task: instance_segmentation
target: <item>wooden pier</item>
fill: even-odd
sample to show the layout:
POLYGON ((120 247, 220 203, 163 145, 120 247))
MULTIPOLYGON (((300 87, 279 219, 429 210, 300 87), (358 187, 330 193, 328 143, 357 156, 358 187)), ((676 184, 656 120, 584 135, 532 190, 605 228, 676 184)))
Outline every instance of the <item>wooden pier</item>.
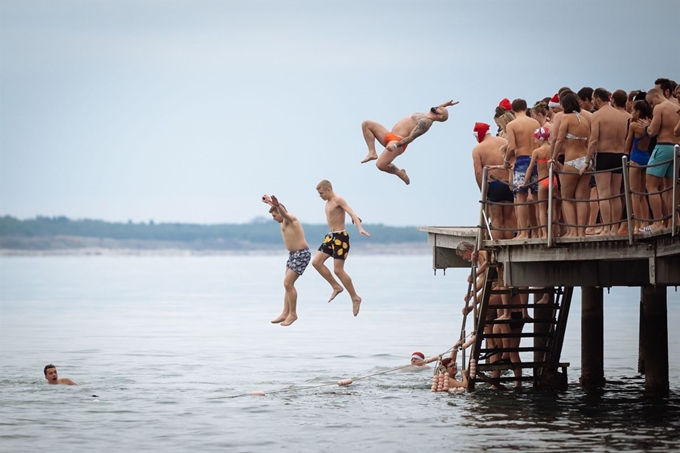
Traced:
MULTIPOLYGON (((533 369, 532 379, 536 387, 563 388, 566 384, 566 364, 559 362, 573 286, 581 287, 582 307, 582 331, 581 384, 587 388, 600 386, 604 381, 603 353, 604 349, 603 288, 618 286, 640 286, 640 372, 645 374, 646 389, 655 392, 667 392, 669 388, 668 371, 668 344, 667 287, 680 285, 680 236, 667 229, 657 234, 637 235, 635 242, 630 245, 627 237, 603 237, 555 238, 552 247, 547 247, 546 239, 502 240, 482 240, 480 249, 489 252, 491 267, 503 267, 504 286, 529 293, 539 294, 550 293, 550 303, 543 305, 529 303, 527 307, 533 310, 534 333, 519 334, 524 338, 533 337, 533 346, 518 348, 520 352, 534 352, 534 361, 518 366, 533 369)), ((471 264, 456 254, 456 248, 463 241, 475 244, 480 235, 478 227, 419 227, 420 231, 428 233, 428 242, 433 248, 433 269, 470 268, 471 264)), ((479 360, 491 351, 481 346, 482 339, 504 336, 500 334, 484 334, 483 329, 491 321, 486 321, 486 310, 496 308, 488 302, 494 291, 489 280, 486 285, 475 321, 476 343, 469 357, 478 361, 477 369, 483 372, 498 369, 513 369, 512 365, 485 365, 479 360)), ((516 379, 509 376, 498 381, 511 381, 516 379)), ((483 376, 480 380, 498 383, 483 376)), ((471 380, 472 391, 475 380, 471 380)))

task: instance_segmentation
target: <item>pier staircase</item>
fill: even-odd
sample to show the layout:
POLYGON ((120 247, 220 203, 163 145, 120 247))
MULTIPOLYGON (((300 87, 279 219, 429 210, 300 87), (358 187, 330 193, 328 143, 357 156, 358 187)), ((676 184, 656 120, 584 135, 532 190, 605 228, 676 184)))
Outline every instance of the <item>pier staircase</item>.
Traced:
MULTIPOLYGON (((573 290, 572 286, 566 286, 535 288, 508 288, 496 287, 496 282, 489 277, 499 265, 490 263, 484 274, 484 283, 481 299, 475 306, 474 315, 474 329, 475 339, 470 348, 470 360, 475 360, 476 372, 474 377, 470 376, 468 387, 468 391, 474 391, 476 382, 484 382, 501 387, 505 383, 512 385, 521 381, 531 381, 536 388, 555 389, 566 389, 567 383, 566 370, 569 364, 560 362, 560 358, 573 290), (509 319, 498 319, 494 316, 486 316, 490 311, 499 309, 514 310, 519 317, 523 308, 527 309, 531 318, 509 319), (532 361, 512 363, 510 359, 495 361, 510 353, 533 353, 532 361), (502 343, 508 343, 507 339, 518 339, 516 347, 504 347, 502 343), (520 294, 528 299, 526 304, 520 304, 520 294), (523 370, 521 378, 514 375, 515 370, 523 370), (501 298, 505 298, 510 304, 501 304, 501 298), (524 323, 524 329, 518 329, 518 322, 524 323), (496 327, 503 324, 508 325, 511 329, 496 327), (526 345, 528 339, 534 340, 532 345, 526 345), (505 370, 510 370, 512 374, 501 373, 505 370), (526 328, 533 324, 533 329, 526 328), (525 372, 530 369, 530 375, 525 372)), ((470 361, 466 366, 470 370, 470 361)))

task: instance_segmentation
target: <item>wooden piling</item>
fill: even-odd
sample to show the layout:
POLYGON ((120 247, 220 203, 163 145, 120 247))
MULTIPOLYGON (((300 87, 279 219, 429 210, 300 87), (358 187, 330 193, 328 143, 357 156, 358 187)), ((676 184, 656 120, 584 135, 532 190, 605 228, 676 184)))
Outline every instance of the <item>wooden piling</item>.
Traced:
POLYGON ((642 353, 644 360, 645 382, 645 391, 663 394, 668 394, 669 390, 668 334, 667 299, 667 286, 642 286, 642 317, 641 321, 642 333, 642 353))
POLYGON ((601 387, 604 383, 604 338, 603 289, 600 287, 581 287, 582 299, 581 334, 581 364, 582 372, 580 380, 582 387, 587 389, 601 387))

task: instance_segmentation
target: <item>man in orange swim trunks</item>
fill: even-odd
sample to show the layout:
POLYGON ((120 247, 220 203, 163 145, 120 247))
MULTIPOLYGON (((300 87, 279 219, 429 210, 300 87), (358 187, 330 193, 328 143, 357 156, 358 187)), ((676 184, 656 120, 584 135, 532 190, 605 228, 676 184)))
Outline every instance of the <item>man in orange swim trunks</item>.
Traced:
POLYGON ((368 148, 368 153, 361 163, 377 160, 376 165, 379 170, 395 175, 408 185, 410 180, 404 169, 397 168, 392 162, 395 158, 403 153, 411 142, 428 131, 434 121, 445 122, 448 118, 448 112, 446 107, 456 105, 459 101, 449 101, 432 108, 427 113, 415 113, 402 119, 393 126, 392 131, 388 131, 385 127, 376 122, 368 120, 362 123, 362 132, 368 148), (386 149, 378 156, 375 146, 376 139, 386 149))

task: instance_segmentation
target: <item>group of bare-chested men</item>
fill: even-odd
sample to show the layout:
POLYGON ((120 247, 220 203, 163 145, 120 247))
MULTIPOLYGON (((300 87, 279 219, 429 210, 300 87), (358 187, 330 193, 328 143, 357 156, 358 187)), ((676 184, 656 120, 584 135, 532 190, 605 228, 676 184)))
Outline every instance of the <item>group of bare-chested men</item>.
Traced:
MULTIPOLYGON (((288 326, 298 319, 297 310, 297 291, 294 285, 311 261, 313 266, 332 287, 332 293, 329 302, 346 289, 350 295, 354 317, 358 315, 362 299, 357 293, 350 277, 344 269, 344 264, 350 249, 349 236, 345 228, 345 215, 349 215, 361 235, 370 237, 369 233, 363 229, 361 220, 350 207, 346 201, 335 193, 329 180, 323 180, 315 187, 319 195, 326 203, 325 210, 329 232, 312 259, 302 226, 298 219, 287 210, 275 196, 264 195, 261 200, 270 206, 270 213, 275 221, 281 224, 281 231, 284 244, 289 252, 284 279, 285 294, 282 314, 270 322, 288 326), (326 259, 333 257, 333 273, 339 278, 339 283, 325 265, 326 259)), ((368 155, 360 162, 365 163, 376 159, 377 168, 387 173, 395 175, 408 185, 410 180, 404 169, 399 169, 392 163, 396 157, 402 154, 413 140, 427 132, 434 122, 445 122, 448 118, 447 107, 459 103, 449 101, 431 109, 425 113, 415 113, 402 119, 389 131, 381 125, 373 121, 362 122, 362 130, 368 149, 368 155), (376 141, 384 148, 379 157, 376 150, 376 141)))
POLYGON ((554 230, 556 236, 572 237, 598 234, 604 236, 628 233, 627 223, 623 222, 622 181, 623 171, 630 173, 635 233, 661 231, 670 217, 677 214, 677 208, 671 205, 674 144, 680 143, 680 87, 669 79, 659 78, 648 92, 616 90, 612 93, 603 88, 594 89, 585 86, 576 93, 565 87, 554 96, 538 102, 529 110, 525 100, 502 101, 496 109, 495 120, 500 132, 493 136, 487 123, 475 123, 474 130, 478 143, 472 150, 473 165, 477 183, 481 190, 484 166, 488 171, 488 186, 489 216, 495 239, 521 239, 547 237, 547 200, 551 184, 556 200, 552 217, 560 220, 561 227, 554 230), (624 155, 630 159, 630 169, 623 168, 622 159, 624 155), (552 164, 557 176, 549 182, 549 169, 552 164))

